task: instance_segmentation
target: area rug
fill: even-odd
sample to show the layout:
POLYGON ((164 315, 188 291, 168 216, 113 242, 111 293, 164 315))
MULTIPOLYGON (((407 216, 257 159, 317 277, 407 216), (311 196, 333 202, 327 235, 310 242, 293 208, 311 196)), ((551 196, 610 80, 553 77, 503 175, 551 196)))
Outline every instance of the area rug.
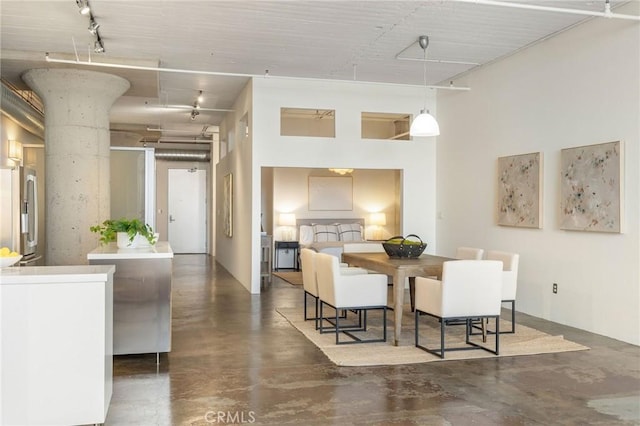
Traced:
POLYGON ((281 271, 277 272, 273 272, 273 275, 278 277, 292 285, 301 285, 303 284, 301 271, 290 271, 284 272, 281 271))
MULTIPOLYGON (((362 344, 335 345, 335 334, 321 334, 315 329, 314 321, 304 321, 302 308, 276 308, 277 312, 325 353, 331 361, 340 366, 361 366, 394 365, 480 358, 491 358, 496 356, 484 350, 470 350, 446 352, 443 360, 414 346, 414 318, 407 308, 403 320, 402 336, 399 346, 394 346, 390 343, 393 332, 392 310, 387 313, 387 342, 362 344)), ((564 339, 562 335, 554 336, 516 323, 516 334, 500 334, 500 357, 530 355, 585 350, 590 348, 564 339)), ((419 326, 421 344, 429 347, 439 344, 439 324, 435 319, 422 317, 419 326)), ((446 347, 464 346, 464 326, 448 326, 446 332, 446 347)), ((366 337, 382 336, 382 313, 372 312, 369 316, 370 330, 366 337)), ((486 343, 482 343, 481 336, 472 336, 473 340, 493 349, 495 336, 489 335, 486 343)), ((509 329, 510 325, 508 321, 502 320, 500 326, 504 329, 509 329)))

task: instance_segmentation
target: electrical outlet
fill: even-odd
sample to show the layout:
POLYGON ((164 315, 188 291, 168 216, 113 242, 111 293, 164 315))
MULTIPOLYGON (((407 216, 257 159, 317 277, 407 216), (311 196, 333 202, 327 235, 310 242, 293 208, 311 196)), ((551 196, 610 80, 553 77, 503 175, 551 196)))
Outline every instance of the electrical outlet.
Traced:
POLYGON ((552 290, 554 294, 557 294, 558 290, 558 285, 557 283, 553 283, 553 285, 552 290))

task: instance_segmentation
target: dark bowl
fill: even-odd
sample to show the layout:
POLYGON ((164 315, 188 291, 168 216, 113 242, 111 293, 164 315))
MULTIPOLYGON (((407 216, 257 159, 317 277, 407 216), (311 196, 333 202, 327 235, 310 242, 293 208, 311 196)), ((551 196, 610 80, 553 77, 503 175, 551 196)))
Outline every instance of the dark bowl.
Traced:
POLYGON ((427 244, 422 241, 417 235, 411 234, 406 237, 398 236, 392 238, 383 243, 383 247, 385 251, 390 258, 417 258, 423 253, 426 248, 427 244), (420 242, 407 240, 410 237, 416 237, 420 242))

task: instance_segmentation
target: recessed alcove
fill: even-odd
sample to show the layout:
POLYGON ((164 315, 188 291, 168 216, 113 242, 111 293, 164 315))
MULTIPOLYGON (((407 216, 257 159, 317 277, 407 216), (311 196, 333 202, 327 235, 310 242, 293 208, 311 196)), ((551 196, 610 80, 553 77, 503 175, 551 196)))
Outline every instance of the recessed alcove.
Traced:
POLYGON ((280 132, 281 136, 328 137, 335 138, 335 110, 327 109, 288 108, 283 107, 280 110, 280 132))
POLYGON ((361 137, 364 139, 380 139, 403 140, 410 140, 409 131, 411 118, 411 114, 402 113, 361 112, 361 137))

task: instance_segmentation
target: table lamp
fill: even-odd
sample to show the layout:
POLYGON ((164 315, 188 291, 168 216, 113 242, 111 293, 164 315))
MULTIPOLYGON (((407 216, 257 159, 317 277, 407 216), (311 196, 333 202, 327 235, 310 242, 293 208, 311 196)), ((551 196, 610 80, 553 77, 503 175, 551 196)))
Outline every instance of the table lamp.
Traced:
POLYGON ((382 212, 378 212, 374 213, 371 213, 370 218, 370 222, 373 228, 374 239, 380 240, 382 235, 382 226, 386 226, 386 214, 382 212))
POLYGON ((282 235, 285 241, 292 241, 294 236, 294 229, 296 225, 296 218, 294 213, 281 213, 279 217, 279 225, 283 227, 282 235))

